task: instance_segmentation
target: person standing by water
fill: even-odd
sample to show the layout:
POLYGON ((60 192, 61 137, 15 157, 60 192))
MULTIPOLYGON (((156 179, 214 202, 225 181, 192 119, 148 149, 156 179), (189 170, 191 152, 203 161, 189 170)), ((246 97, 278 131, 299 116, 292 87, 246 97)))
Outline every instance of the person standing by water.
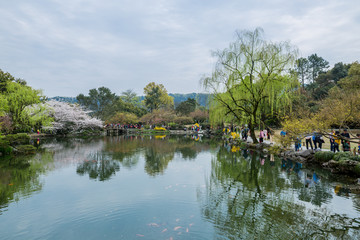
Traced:
POLYGON ((314 132, 312 136, 312 140, 314 144, 314 148, 316 151, 317 147, 317 144, 316 133, 314 132))
POLYGON ((271 131, 269 127, 266 128, 267 135, 267 139, 271 142, 271 131))
POLYGON ((350 139, 350 135, 347 130, 348 129, 344 129, 344 132, 340 135, 344 138, 345 138, 347 139, 342 139, 343 150, 344 152, 349 151, 350 151, 351 147, 350 146, 350 142, 347 140, 350 139))
POLYGON ((316 141, 318 144, 320 151, 322 149, 322 145, 324 142, 322 135, 318 134, 316 136, 316 141))
POLYGON ((334 136, 334 143, 333 152, 335 153, 336 151, 340 152, 339 148, 341 141, 340 137, 339 136, 340 132, 339 131, 335 131, 334 136))
POLYGON ((334 130, 332 130, 329 137, 330 145, 330 151, 334 151, 334 142, 335 144, 334 135, 334 130))
POLYGON ((260 131, 259 138, 259 142, 262 143, 263 143, 264 136, 264 132, 262 128, 260 131))
POLYGON ((310 134, 306 136, 305 139, 306 145, 306 149, 309 149, 308 145, 310 144, 311 150, 313 150, 312 139, 312 135, 310 134))
POLYGON ((286 132, 283 130, 280 132, 280 136, 285 137, 286 136, 286 132))

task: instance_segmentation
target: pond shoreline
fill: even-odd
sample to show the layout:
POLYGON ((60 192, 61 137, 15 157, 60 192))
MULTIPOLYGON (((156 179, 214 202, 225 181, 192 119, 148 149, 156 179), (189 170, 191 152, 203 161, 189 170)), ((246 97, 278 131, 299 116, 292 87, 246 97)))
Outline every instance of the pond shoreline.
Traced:
MULTIPOLYGON (((265 153, 271 153, 281 158, 290 160, 304 164, 310 167, 319 167, 328 171, 336 178, 346 179, 347 185, 351 192, 356 193, 360 193, 360 162, 348 159, 341 161, 336 161, 332 159, 329 160, 327 159, 320 161, 316 158, 316 155, 331 155, 329 151, 313 150, 310 149, 306 150, 296 151, 287 149, 287 150, 275 147, 276 145, 265 143, 259 143, 255 144, 241 141, 241 146, 246 146, 246 148, 265 153), (276 149, 274 152, 274 147, 276 149)), ((348 155, 345 153, 341 153, 338 155, 348 155)))

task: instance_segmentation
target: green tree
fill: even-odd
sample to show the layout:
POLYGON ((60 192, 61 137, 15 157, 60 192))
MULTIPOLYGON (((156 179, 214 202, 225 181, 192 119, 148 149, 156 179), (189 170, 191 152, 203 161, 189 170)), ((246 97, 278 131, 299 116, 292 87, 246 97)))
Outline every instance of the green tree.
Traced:
POLYGON ((107 124, 111 124, 109 123, 116 124, 118 123, 123 124, 133 124, 138 122, 138 118, 135 114, 127 112, 117 112, 115 115, 105 122, 107 124))
POLYGON ((177 117, 174 111, 173 110, 161 109, 156 109, 158 110, 154 110, 151 112, 146 114, 140 118, 140 121, 147 124, 154 124, 158 125, 167 124, 174 121, 177 117))
POLYGON ((296 72, 298 76, 300 82, 301 82, 303 90, 305 87, 305 82, 309 77, 310 71, 310 67, 309 62, 307 58, 300 58, 296 60, 295 69, 296 72))
POLYGON ((42 94, 40 90, 35 90, 28 86, 20 84, 16 82, 8 82, 7 85, 6 95, 5 96, 7 100, 8 104, 8 112, 12 119, 13 125, 15 131, 29 131, 32 126, 32 122, 30 117, 26 109, 28 107, 34 104, 37 104, 41 102, 43 98, 42 94))
POLYGON ((237 123, 247 122, 251 131, 251 137, 256 144, 257 141, 254 130, 262 110, 261 105, 267 101, 272 113, 281 106, 291 105, 291 101, 290 94, 298 83, 297 80, 287 74, 287 68, 293 65, 297 52, 297 50, 287 42, 274 43, 265 41, 263 37, 263 30, 259 28, 252 32, 248 31, 237 32, 236 39, 228 48, 214 52, 213 55, 218 58, 215 69, 211 77, 207 77, 202 79, 205 88, 213 92, 213 102, 210 111, 216 111, 220 121, 225 117, 230 115, 237 123))
POLYGON ((111 108, 112 110, 113 115, 112 116, 118 112, 126 112, 136 114, 136 116, 140 117, 147 113, 147 112, 145 108, 141 103, 124 101, 122 97, 119 97, 114 103, 111 108))
POLYGON ((203 108, 198 108, 200 109, 197 109, 189 114, 194 120, 194 121, 198 123, 202 123, 206 122, 209 118, 209 114, 207 109, 203 108))
POLYGON ((175 110, 177 114, 185 115, 189 115, 191 111, 192 112, 195 111, 197 105, 198 105, 195 99, 191 98, 186 99, 188 100, 182 102, 177 106, 175 110))
POLYGON ((11 73, 5 72, 0 69, 0 92, 4 93, 6 90, 7 84, 10 82, 15 82, 15 78, 10 74, 11 73))
POLYGON ((113 111, 112 106, 116 101, 118 98, 115 93, 112 93, 110 89, 105 87, 100 87, 97 89, 90 89, 89 92, 89 96, 85 96, 84 94, 79 94, 77 97, 78 102, 90 110, 93 111, 93 116, 98 117, 103 120, 112 115, 113 115, 113 111))
POLYGON ((149 111, 151 112, 154 110, 161 108, 173 108, 174 104, 174 102, 173 97, 169 96, 166 89, 165 88, 162 84, 155 84, 154 82, 150 82, 144 89, 144 91, 145 97, 144 102, 149 111))
POLYGON ((133 90, 129 89, 125 91, 124 91, 120 97, 125 103, 131 103, 135 105, 136 104, 140 103, 140 100, 136 93, 133 90))
POLYGON ((317 56, 317 54, 313 54, 308 57, 309 67, 310 69, 312 82, 315 82, 315 80, 319 75, 321 73, 325 72, 325 71, 329 66, 329 62, 324 59, 321 57, 317 56))
POLYGON ((348 71, 351 66, 351 64, 344 64, 341 62, 338 63, 337 62, 331 70, 332 79, 337 83, 340 79, 344 78, 348 75, 348 71))

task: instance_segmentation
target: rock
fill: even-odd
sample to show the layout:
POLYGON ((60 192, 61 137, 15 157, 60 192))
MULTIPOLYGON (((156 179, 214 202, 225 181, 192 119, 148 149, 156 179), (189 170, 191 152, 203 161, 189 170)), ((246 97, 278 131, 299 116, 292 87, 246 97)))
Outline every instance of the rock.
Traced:
POLYGON ((313 150, 307 150, 300 152, 297 154, 301 157, 306 159, 311 157, 314 153, 313 150))

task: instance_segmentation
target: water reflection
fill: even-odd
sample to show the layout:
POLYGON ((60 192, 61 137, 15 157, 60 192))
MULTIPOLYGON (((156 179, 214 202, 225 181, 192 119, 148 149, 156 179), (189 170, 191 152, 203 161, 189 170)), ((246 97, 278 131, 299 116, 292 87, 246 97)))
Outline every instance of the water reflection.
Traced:
POLYGON ((33 193, 41 191, 43 184, 39 178, 40 174, 46 172, 47 168, 46 169, 47 163, 52 161, 51 154, 43 153, 41 157, 39 155, 28 157, 30 156, 22 156, 15 158, 8 157, 0 159, 0 216, 3 212, 3 209, 7 208, 9 203, 14 201, 18 201, 23 198, 30 197, 33 193))
POLYGON ((122 167, 131 169, 137 166, 140 158, 144 158, 145 162, 144 171, 151 176, 156 176, 164 173, 169 164, 174 158, 176 154, 180 154, 182 159, 189 160, 194 160, 199 152, 203 151, 210 148, 206 141, 197 141, 198 139, 179 136, 172 137, 163 135, 164 136, 121 136, 100 138, 88 139, 51 139, 43 142, 41 146, 53 154, 54 164, 54 168, 61 168, 73 164, 77 166, 76 171, 80 176, 88 175, 90 179, 101 181, 105 181, 111 179, 122 167))
MULTIPOLYGON (((223 237, 231 239, 335 239, 360 239, 360 219, 334 213, 332 207, 321 207, 333 198, 332 187, 321 179, 326 179, 327 175, 301 168, 301 164, 285 160, 272 161, 270 156, 262 155, 246 150, 233 152, 226 143, 212 160, 212 171, 208 180, 207 189, 199 193, 204 217, 215 224, 219 238, 223 237)), ((334 208, 341 207, 334 202, 334 208)))
MULTIPOLYGON (((197 239, 202 237, 209 239, 360 239, 360 197, 353 195, 346 186, 330 181, 329 173, 315 169, 307 169, 301 164, 286 159, 282 160, 268 154, 259 154, 250 150, 238 148, 226 143, 220 147, 218 140, 193 137, 170 137, 119 136, 89 139, 46 139, 39 142, 40 154, 24 159, 19 158, 0 161, 0 213, 4 219, 2 227, 11 220, 14 228, 7 231, 17 232, 22 223, 16 224, 19 218, 34 218, 35 213, 39 213, 36 221, 48 235, 42 235, 44 239, 53 239, 54 233, 60 234, 73 227, 72 223, 76 221, 80 229, 78 237, 90 232, 100 238, 108 234, 124 239, 132 239, 143 236, 153 239, 168 239, 182 230, 183 235, 175 235, 174 239, 197 239), (41 196, 18 211, 10 208, 8 219, 4 213, 10 202, 41 192, 41 196), (48 212, 52 214, 44 214, 49 218, 43 220, 43 212, 48 212), (100 189, 95 181, 102 181, 100 189), (106 233, 98 231, 96 227, 102 230, 107 229, 106 233), (51 187, 43 187, 47 182, 51 187), (27 215, 20 211, 27 210, 27 215)), ((24 233, 34 229, 34 225, 29 224, 24 233)), ((32 234, 38 239, 37 231, 33 230, 32 234)), ((0 238, 7 235, 4 229, 0 238)))
POLYGON ((118 171, 120 170, 120 162, 109 157, 108 156, 101 153, 96 153, 94 154, 90 154, 88 155, 88 159, 78 165, 76 171, 79 175, 83 175, 88 174, 91 180, 92 179, 96 179, 100 181, 103 181, 108 179, 118 171))

